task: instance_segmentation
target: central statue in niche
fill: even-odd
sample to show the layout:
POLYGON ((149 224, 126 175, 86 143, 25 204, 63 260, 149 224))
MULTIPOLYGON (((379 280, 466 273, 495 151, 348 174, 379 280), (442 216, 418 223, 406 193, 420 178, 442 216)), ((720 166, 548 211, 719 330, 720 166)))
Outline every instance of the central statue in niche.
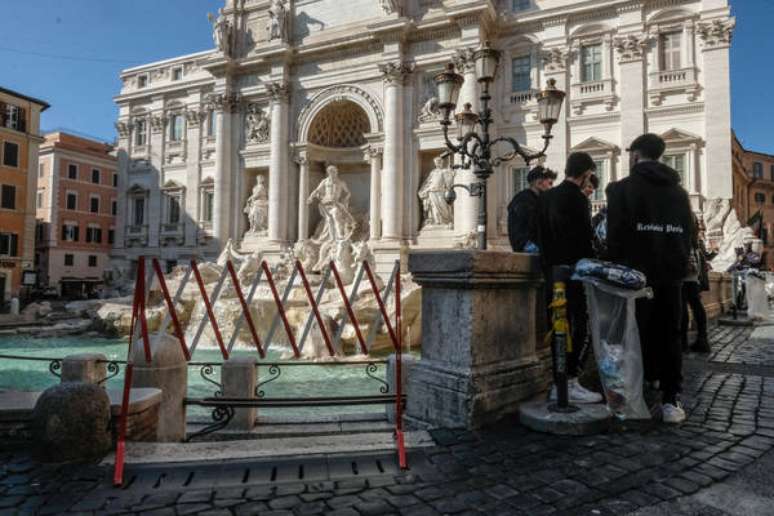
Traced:
POLYGON ((327 241, 349 240, 356 229, 356 222, 350 211, 349 202, 350 204, 351 193, 346 183, 338 177, 338 170, 336 166, 330 164, 326 170, 327 176, 308 197, 307 203, 311 205, 317 199, 318 207, 324 223, 323 231, 316 240, 316 244, 327 241))

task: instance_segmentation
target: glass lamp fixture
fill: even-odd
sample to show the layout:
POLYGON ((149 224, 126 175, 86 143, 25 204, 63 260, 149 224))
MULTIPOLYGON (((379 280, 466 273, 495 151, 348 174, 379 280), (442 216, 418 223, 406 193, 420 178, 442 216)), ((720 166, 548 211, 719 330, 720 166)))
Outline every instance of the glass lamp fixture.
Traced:
POLYGON ((437 85, 438 93, 439 108, 445 111, 447 116, 456 107, 461 87, 463 83, 463 77, 455 72, 454 65, 450 63, 447 66, 446 70, 438 74, 434 77, 434 81, 437 85))
POLYGON ((556 81, 553 79, 549 79, 546 88, 538 94, 538 104, 539 120, 544 127, 547 135, 550 135, 553 126, 558 120, 561 109, 566 93, 556 88, 556 81))
POLYGON ((480 49, 476 50, 473 56, 475 62, 476 74, 479 82, 492 82, 494 79, 499 61, 501 52, 491 48, 490 44, 487 40, 480 49))
POLYGON ((479 115, 472 111, 472 105, 469 103, 464 103, 463 110, 455 115, 455 119, 458 131, 458 139, 461 140, 468 134, 474 131, 479 121, 479 115))

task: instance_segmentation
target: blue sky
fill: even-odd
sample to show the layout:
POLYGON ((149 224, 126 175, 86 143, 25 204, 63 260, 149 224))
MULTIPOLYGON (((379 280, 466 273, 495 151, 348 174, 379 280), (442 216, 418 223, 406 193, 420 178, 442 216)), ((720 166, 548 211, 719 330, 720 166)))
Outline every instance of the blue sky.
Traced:
MULTIPOLYGON (((216 12, 223 0, 1 0, 5 21, 0 36, 0 85, 48 101, 52 106, 43 116, 42 129, 64 128, 112 142, 115 135, 116 108, 112 99, 120 89, 119 72, 123 68, 211 48, 213 44, 206 12, 216 12)), ((731 0, 737 23, 731 58, 732 80, 733 126, 746 148, 774 154, 774 140, 769 122, 774 119, 774 102, 764 102, 774 81, 774 38, 770 37, 770 28, 774 18, 774 0, 731 0)))

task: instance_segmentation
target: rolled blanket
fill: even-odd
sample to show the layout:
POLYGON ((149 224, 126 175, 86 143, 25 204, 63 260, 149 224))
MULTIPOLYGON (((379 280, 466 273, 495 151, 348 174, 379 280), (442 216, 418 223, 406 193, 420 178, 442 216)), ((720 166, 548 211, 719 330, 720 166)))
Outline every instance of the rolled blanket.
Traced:
POLYGON ((646 286, 647 278, 643 273, 634 269, 618 264, 592 259, 582 259, 576 265, 572 280, 581 280, 584 278, 594 278, 602 280, 625 289, 638 290, 646 286))

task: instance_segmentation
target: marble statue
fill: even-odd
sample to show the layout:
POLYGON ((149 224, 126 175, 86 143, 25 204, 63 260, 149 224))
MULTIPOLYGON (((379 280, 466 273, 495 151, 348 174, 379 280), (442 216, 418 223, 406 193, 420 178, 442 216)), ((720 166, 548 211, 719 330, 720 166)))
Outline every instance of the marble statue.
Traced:
POLYGON ((432 122, 438 120, 440 116, 439 102, 437 96, 429 97, 422 107, 418 116, 418 119, 420 123, 432 122))
POLYGON ((428 175, 418 192, 418 196, 422 203, 423 216, 424 222, 423 226, 446 226, 450 227, 453 223, 453 209, 451 205, 446 202, 445 195, 452 185, 454 180, 454 171, 444 165, 444 160, 440 155, 434 159, 435 167, 428 175))
POLYGON ((213 26, 213 40, 217 48, 226 55, 230 57, 233 37, 233 30, 231 25, 223 13, 223 9, 220 9, 217 19, 213 14, 208 14, 208 18, 213 26))
POLYGON ((350 210, 349 204, 351 196, 351 192, 345 182, 338 177, 338 168, 331 164, 326 170, 327 176, 308 197, 307 204, 311 204, 317 199, 320 213, 324 222, 323 231, 317 239, 318 242, 343 240, 350 239, 356 227, 355 220, 350 210))
POLYGON ((753 243, 757 240, 751 228, 742 226, 729 200, 709 200, 705 212, 705 223, 707 230, 707 236, 709 240, 710 230, 715 235, 718 231, 718 225, 722 228, 721 238, 713 244, 712 249, 718 253, 710 262, 711 269, 718 272, 726 272, 736 261, 736 249, 745 247, 746 243, 753 243))
POLYGON ((270 22, 268 27, 269 33, 269 41, 277 39, 283 42, 286 38, 287 28, 287 9, 283 0, 272 0, 269 8, 270 22))
POLYGON ((248 113, 246 117, 246 139, 248 143, 266 143, 270 137, 270 120, 266 113, 255 104, 250 104, 248 108, 248 113))
POLYGON ((399 0, 379 0, 380 5, 382 9, 385 14, 390 15, 394 13, 399 13, 400 5, 399 0))
POLYGON ((264 176, 257 176, 257 181, 251 195, 247 200, 244 210, 248 217, 250 233, 264 233, 268 228, 268 200, 267 189, 264 176))

